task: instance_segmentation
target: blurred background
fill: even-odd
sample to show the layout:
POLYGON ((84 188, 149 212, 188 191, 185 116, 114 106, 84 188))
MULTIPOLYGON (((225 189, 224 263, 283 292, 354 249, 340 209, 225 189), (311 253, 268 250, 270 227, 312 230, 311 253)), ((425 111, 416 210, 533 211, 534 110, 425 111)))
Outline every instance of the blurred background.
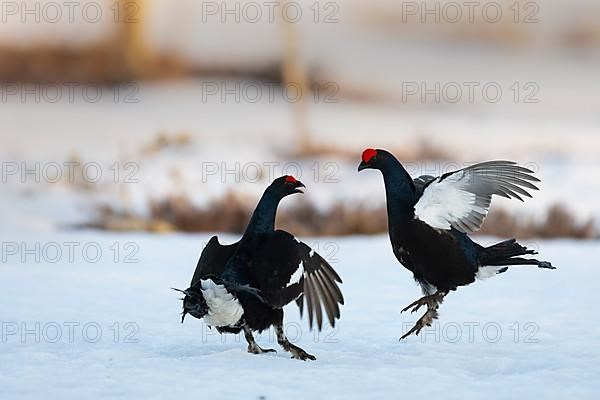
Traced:
POLYGON ((65 3, 31 1, 2 3, 0 33, 2 203, 4 230, 30 232, 79 229, 156 232, 241 232, 256 201, 271 180, 283 174, 292 174, 307 184, 307 194, 282 203, 278 224, 300 235, 329 236, 386 232, 383 185, 379 175, 355 172, 364 147, 385 148, 397 154, 412 175, 439 174, 487 159, 513 159, 542 177, 541 191, 525 203, 497 200, 483 233, 501 236, 597 239, 600 192, 600 3, 592 0, 561 1, 417 2, 340 0, 316 2, 311 0, 269 2, 237 1, 213 2, 185 0, 100 0, 65 3))
MULTIPOLYGON (((600 4, 598 0, 395 1, 391 0, 96 0, 70 1, 0 0, 0 257, 0 388, 7 399, 72 398, 185 398, 197 392, 213 398, 298 399, 315 398, 388 398, 401 388, 404 397, 453 399, 597 398, 600 333, 597 308, 600 217, 600 4), (396 154, 411 175, 438 175, 486 160, 509 159, 537 173, 540 190, 524 202, 497 198, 476 242, 486 245, 514 236, 558 267, 554 272, 519 266, 496 278, 461 288, 445 300, 438 323, 400 344, 398 338, 419 316, 399 312, 420 294, 419 288, 389 250, 383 180, 377 171, 356 172, 365 147, 384 148, 396 154), (182 326, 180 295, 169 288, 186 288, 204 244, 216 233, 221 243, 236 242, 261 194, 274 178, 291 174, 307 185, 306 194, 287 197, 279 207, 277 226, 292 232, 328 260, 344 280, 342 289, 346 300, 339 325, 311 332, 293 304, 286 308, 287 337, 320 359, 311 364, 289 360, 287 354, 252 356, 240 335, 220 335, 200 321, 188 318, 182 326)), ((272 330, 257 338, 263 348, 279 348, 272 330)))

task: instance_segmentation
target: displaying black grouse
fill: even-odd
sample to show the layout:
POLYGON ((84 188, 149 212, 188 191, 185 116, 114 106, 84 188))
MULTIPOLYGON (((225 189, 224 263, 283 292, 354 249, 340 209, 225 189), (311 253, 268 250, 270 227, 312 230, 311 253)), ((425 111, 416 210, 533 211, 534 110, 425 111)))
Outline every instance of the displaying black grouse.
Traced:
POLYGON ((398 160, 389 152, 379 149, 365 149, 358 170, 369 169, 380 170, 384 179, 387 207, 389 233, 393 251, 400 263, 414 274, 414 278, 422 288, 424 296, 401 311, 415 312, 422 306, 427 305, 427 311, 401 339, 413 334, 418 334, 423 327, 430 326, 433 320, 438 317, 438 308, 449 291, 487 277, 504 272, 512 265, 535 265, 541 268, 555 269, 550 263, 520 256, 538 254, 517 243, 514 238, 485 248, 471 240, 467 235, 479 229, 487 215, 493 195, 523 200, 522 196, 531 197, 527 190, 539 190, 532 182, 539 182, 530 170, 509 161, 493 161, 480 163, 437 177, 425 175, 413 180, 398 160))
POLYGON ((315 318, 320 331, 323 323, 323 309, 332 327, 340 316, 340 306, 344 301, 339 285, 342 281, 336 272, 319 254, 287 232, 274 229, 276 212, 280 201, 286 196, 296 193, 303 193, 300 188, 305 186, 292 176, 284 176, 275 180, 263 194, 240 241, 230 245, 221 245, 216 235, 212 237, 202 252, 189 288, 184 291, 182 323, 187 313, 197 318, 203 318, 208 325, 213 326, 221 333, 238 333, 243 330, 248 344, 248 352, 256 354, 276 351, 272 349, 263 349, 256 344, 252 331, 262 331, 274 325, 279 344, 295 358, 304 360, 316 358, 288 341, 283 330, 283 306, 295 300, 302 314, 305 300, 311 329, 315 318), (298 281, 290 282, 292 276, 301 265, 303 269, 298 281))

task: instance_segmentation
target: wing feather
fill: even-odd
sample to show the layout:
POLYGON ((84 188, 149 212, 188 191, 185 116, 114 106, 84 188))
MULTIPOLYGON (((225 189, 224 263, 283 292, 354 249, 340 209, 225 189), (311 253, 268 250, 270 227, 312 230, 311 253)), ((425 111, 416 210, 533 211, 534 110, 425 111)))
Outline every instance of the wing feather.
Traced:
POLYGON ((209 276, 220 276, 224 271, 226 263, 234 254, 238 246, 239 242, 229 245, 223 245, 219 243, 217 236, 213 236, 205 246, 202 252, 193 275, 190 286, 194 286, 198 281, 209 276))
POLYGON ((322 271, 317 271, 314 275, 320 295, 324 298, 323 305, 325 309, 330 325, 334 326, 335 322, 335 318, 340 318, 340 312, 339 307, 327 285, 324 279, 322 271))
POLYGON ((336 302, 342 305, 344 304, 344 299, 341 290, 336 282, 342 283, 341 279, 329 264, 325 264, 322 270, 323 272, 323 277, 332 295, 332 297, 336 302))
POLYGON ((307 303, 307 309, 309 313, 309 323, 312 328, 311 308, 316 315, 318 328, 322 330, 322 312, 321 307, 324 309, 331 326, 335 326, 335 320, 340 317, 339 305, 344 305, 344 300, 341 290, 336 282, 342 283, 342 280, 329 263, 305 244, 301 242, 299 244, 304 271, 304 292, 307 303))
POLYGON ((305 280, 305 288, 308 292, 307 300, 311 302, 313 306, 313 311, 316 315, 317 326, 321 329, 322 325, 323 318, 321 304, 323 299, 321 299, 320 294, 318 290, 318 283, 315 282, 315 275, 314 273, 310 275, 305 280))
POLYGON ((268 235, 260 246, 260 250, 255 255, 253 265, 253 274, 262 295, 272 307, 279 308, 295 300, 300 310, 301 315, 305 310, 308 315, 308 321, 311 329, 315 320, 318 330, 322 329, 324 317, 334 326, 335 322, 340 316, 340 305, 344 304, 343 296, 338 284, 343 282, 337 273, 326 260, 304 243, 296 239, 290 234, 284 231, 279 230, 268 235), (291 282, 291 277, 301 268, 301 274, 298 280, 291 282))
POLYGON ((489 161, 470 166, 460 170, 447 173, 437 178, 426 176, 418 178, 414 183, 423 185, 422 194, 415 206, 415 216, 435 228, 447 230, 453 228, 465 233, 470 233, 480 229, 490 208, 492 196, 496 195, 507 198, 515 198, 522 201, 524 197, 532 197, 528 190, 539 190, 532 182, 539 182, 531 170, 520 166, 510 161, 489 161))

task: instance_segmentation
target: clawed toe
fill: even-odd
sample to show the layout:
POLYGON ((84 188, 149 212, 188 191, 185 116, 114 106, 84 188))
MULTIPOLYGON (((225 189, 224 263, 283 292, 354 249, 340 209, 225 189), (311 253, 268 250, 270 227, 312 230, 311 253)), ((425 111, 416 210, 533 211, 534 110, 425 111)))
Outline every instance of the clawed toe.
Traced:
POLYGON ((275 326, 278 342, 282 347, 285 350, 291 353, 293 359, 306 360, 316 360, 316 357, 308 353, 301 348, 290 343, 284 333, 283 324, 280 322, 275 326))
POLYGON ((434 309, 429 309, 415 324, 408 332, 401 336, 399 340, 402 340, 414 333, 418 335, 423 328, 432 324, 434 319, 438 318, 438 312, 434 309))
POLYGON ((262 349, 261 347, 261 352, 264 353, 276 353, 278 352, 274 349, 262 349))
POLYGON ((445 295, 445 293, 437 292, 436 294, 430 295, 425 296, 415 301, 403 309, 401 312, 404 312, 412 308, 411 313, 418 311, 422 306, 426 305, 430 309, 437 309, 442 302, 445 295))
POLYGON ((411 313, 418 311, 423 305, 427 305, 427 311, 415 324, 408 332, 401 336, 399 340, 403 340, 404 339, 412 334, 418 335, 423 328, 432 324, 433 320, 438 317, 438 309, 444 298, 447 293, 445 292, 438 292, 432 295, 425 296, 417 300, 402 310, 404 312, 412 308, 411 313))
POLYGON ((256 345, 257 346, 248 346, 248 353, 255 354, 271 353, 275 353, 278 352, 274 349, 264 349, 256 345))
POLYGON ((286 349, 292 354, 292 358, 306 361, 307 360, 316 360, 316 357, 308 353, 304 350, 301 348, 291 344, 288 345, 290 346, 286 349))
POLYGON ((405 312, 412 308, 411 313, 413 313, 419 310, 419 308, 425 304, 425 303, 422 298, 412 303, 403 309, 402 309, 401 313, 405 312))
POLYGON ((309 360, 316 360, 316 357, 300 349, 299 351, 292 352, 292 357, 290 358, 302 360, 304 361, 309 360))

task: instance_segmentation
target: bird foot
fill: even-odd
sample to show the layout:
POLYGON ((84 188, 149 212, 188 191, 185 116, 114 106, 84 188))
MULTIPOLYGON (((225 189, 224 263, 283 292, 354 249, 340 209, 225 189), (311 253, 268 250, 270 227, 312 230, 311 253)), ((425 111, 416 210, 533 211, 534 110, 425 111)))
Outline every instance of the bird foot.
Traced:
POLYGON ((402 313, 412 308, 411 313, 417 312, 421 306, 427 305, 427 312, 418 320, 412 328, 398 340, 402 340, 414 333, 418 335, 423 328, 432 324, 433 320, 438 318, 438 309, 447 293, 448 292, 437 292, 433 294, 425 296, 412 303, 403 309, 402 313))
POLYGON ((243 328, 245 337, 248 343, 248 353, 255 354, 259 354, 275 352, 276 354, 276 350, 272 349, 264 349, 259 346, 256 342, 253 336, 251 329, 243 322, 243 328))
POLYGON ((274 349, 264 349, 259 346, 255 343, 252 345, 248 344, 248 353, 255 354, 271 353, 275 353, 278 352, 274 349))
POLYGON ((431 326, 433 320, 438 318, 438 313, 437 308, 428 308, 427 312, 421 317, 409 331, 400 337, 400 341, 404 339, 414 333, 418 335, 423 328, 427 326, 431 326))
POLYGON ((283 349, 291 353, 293 359, 306 360, 316 360, 316 357, 308 353, 299 347, 289 342, 284 333, 282 322, 281 320, 275 327, 276 332, 277 336, 278 342, 283 349))
POLYGON ((446 294, 441 292, 437 292, 434 294, 425 296, 415 301, 403 309, 401 312, 405 312, 412 308, 411 313, 417 312, 421 307, 425 305, 430 309, 437 309, 442 302, 445 295, 446 294))
POLYGON ((296 346, 292 345, 291 346, 288 350, 292 354, 292 358, 295 359, 304 360, 302 361, 311 360, 316 360, 316 357, 308 353, 302 349, 296 346))

